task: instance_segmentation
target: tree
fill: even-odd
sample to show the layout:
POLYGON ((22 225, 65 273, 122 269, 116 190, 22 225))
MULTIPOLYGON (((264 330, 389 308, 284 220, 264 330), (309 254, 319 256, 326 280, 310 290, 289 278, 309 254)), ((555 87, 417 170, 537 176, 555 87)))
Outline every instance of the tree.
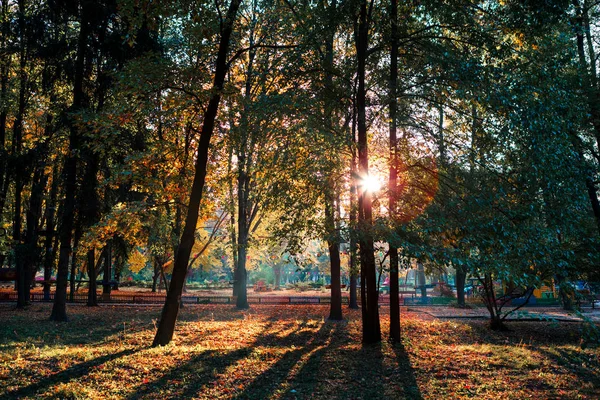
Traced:
MULTIPOLYGON (((76 155, 80 145, 80 135, 77 124, 71 119, 70 124, 69 147, 69 155, 65 158, 63 170, 64 176, 65 198, 60 227, 60 248, 55 297, 52 312, 50 319, 57 321, 67 321, 66 301, 68 266, 72 251, 72 239, 75 216, 76 198, 77 163, 76 155)), ((75 72, 73 90, 73 100, 70 111, 75 114, 84 107, 84 95, 83 88, 85 76, 85 55, 88 42, 90 11, 87 4, 83 1, 79 17, 80 24, 78 38, 75 72)))
POLYGON ((228 69, 228 63, 227 56, 230 44, 230 40, 241 0, 231 0, 227 13, 220 26, 218 52, 214 74, 213 92, 208 103, 204 117, 195 166, 195 173, 184 228, 175 258, 173 273, 168 293, 159 323, 156 335, 153 342, 153 346, 168 344, 172 339, 181 299, 181 294, 187 271, 188 264, 193 245, 199 210, 206 174, 210 141, 213 132, 225 79, 228 69))
MULTIPOLYGON (((358 201, 359 205, 358 220, 358 227, 360 231, 360 237, 359 241, 361 265, 361 295, 363 339, 364 344, 379 342, 381 338, 378 304, 378 296, 376 284, 376 274, 372 228, 372 204, 371 193, 363 188, 359 193, 358 201)), ((366 63, 368 55, 369 30, 371 22, 368 10, 372 9, 372 4, 368 7, 367 0, 360 2, 355 35, 356 47, 358 87, 357 92, 358 138, 358 149, 359 175, 363 180, 369 176, 369 158, 367 138, 366 111, 366 88, 365 84, 366 70, 366 63)))
MULTIPOLYGON (((389 174, 389 208, 392 219, 396 210, 397 180, 397 168, 398 164, 397 153, 397 88, 398 66, 397 62, 398 56, 398 44, 397 40, 398 32, 397 22, 398 6, 397 0, 391 0, 390 5, 390 20, 391 24, 390 45, 390 64, 389 115, 390 123, 389 132, 390 151, 389 174)), ((400 318, 399 295, 399 278, 398 273, 399 269, 398 250, 391 242, 389 246, 390 270, 390 339, 395 343, 400 343, 400 318)))

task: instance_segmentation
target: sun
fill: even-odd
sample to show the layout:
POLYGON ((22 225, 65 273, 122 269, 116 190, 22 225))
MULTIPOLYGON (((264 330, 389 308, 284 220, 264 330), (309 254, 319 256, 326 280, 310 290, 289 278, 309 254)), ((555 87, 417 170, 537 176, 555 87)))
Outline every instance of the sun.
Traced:
POLYGON ((381 188, 381 183, 377 177, 373 175, 369 175, 361 179, 361 183, 360 185, 363 189, 365 191, 371 192, 371 193, 379 191, 381 188))

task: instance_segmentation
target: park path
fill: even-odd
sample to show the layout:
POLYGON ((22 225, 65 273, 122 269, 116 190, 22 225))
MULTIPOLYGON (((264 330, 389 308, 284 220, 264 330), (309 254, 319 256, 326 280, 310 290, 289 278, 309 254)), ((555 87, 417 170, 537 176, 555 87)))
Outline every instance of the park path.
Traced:
MULTIPOLYGON (((577 322, 582 320, 575 312, 566 311, 558 307, 526 307, 517 311, 512 315, 508 317, 508 320, 544 320, 568 322, 577 322)), ((442 307, 438 306, 432 307, 421 306, 417 307, 408 307, 406 311, 420 313, 429 315, 437 319, 482 319, 489 318, 489 314, 486 308, 482 307, 475 307, 467 309, 463 309, 452 307, 442 307)), ((600 309, 584 308, 582 314, 594 321, 600 322, 600 309)))

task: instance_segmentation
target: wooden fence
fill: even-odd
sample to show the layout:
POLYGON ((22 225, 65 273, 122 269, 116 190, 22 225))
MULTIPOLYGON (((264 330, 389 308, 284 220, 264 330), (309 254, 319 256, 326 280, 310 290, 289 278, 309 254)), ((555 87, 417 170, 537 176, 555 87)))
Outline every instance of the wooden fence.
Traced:
MULTIPOLYGON (((331 304, 331 298, 327 296, 258 296, 248 295, 248 303, 253 304, 259 304, 282 305, 287 304, 302 305, 331 304)), ((98 295, 97 300, 99 304, 149 304, 162 305, 165 301, 165 295, 126 294, 123 293, 113 293, 109 296, 98 295)), ((186 304, 235 304, 235 298, 231 296, 198 296, 186 295, 182 297, 182 302, 186 304)), ((54 299, 54 293, 50 293, 49 297, 45 298, 43 293, 31 293, 31 302, 52 302, 54 299)), ((0 294, 0 302, 17 302, 17 292, 5 292, 0 294)), ((67 295, 68 303, 83 304, 87 303, 87 294, 74 294, 72 303, 67 295)), ((419 304, 418 299, 401 297, 399 300, 400 304, 419 304)), ((389 304, 389 296, 382 296, 379 300, 380 304, 389 304)), ((342 296, 342 304, 347 305, 349 301, 348 296, 342 296)), ((357 301, 360 303, 360 296, 357 301)))

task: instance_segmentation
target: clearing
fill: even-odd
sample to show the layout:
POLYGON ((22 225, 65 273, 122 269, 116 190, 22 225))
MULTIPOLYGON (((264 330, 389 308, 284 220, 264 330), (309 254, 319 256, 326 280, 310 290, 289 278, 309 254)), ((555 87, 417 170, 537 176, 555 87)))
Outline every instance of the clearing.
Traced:
MULTIPOLYGON (((50 304, 34 304, 26 312, 16 311, 12 305, 0 305, 0 398, 129 399, 197 398, 202 399, 426 399, 459 398, 495 399, 600 398, 600 355, 598 349, 580 348, 582 326, 580 322, 517 321, 509 323, 510 332, 490 332, 482 320, 440 320, 430 313, 402 311, 402 324, 404 343, 395 347, 384 341, 380 345, 363 347, 360 342, 360 311, 345 311, 346 321, 334 323, 326 321, 328 306, 279 306, 257 305, 246 311, 238 311, 230 306, 208 305, 188 306, 181 312, 174 343, 162 348, 150 348, 160 308, 106 306, 89 309, 83 306, 69 306, 70 323, 49 322, 50 304)), ((382 330, 387 331, 387 308, 382 306, 382 330)))

